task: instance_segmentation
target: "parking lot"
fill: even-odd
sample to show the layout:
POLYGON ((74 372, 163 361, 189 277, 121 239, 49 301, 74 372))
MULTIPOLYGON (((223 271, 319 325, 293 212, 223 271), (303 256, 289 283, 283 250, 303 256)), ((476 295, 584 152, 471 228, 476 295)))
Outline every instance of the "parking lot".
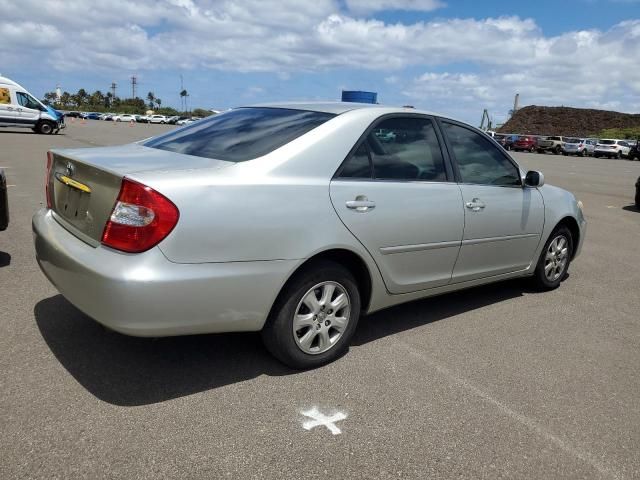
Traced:
POLYGON ((131 338, 106 330, 71 306, 47 281, 34 261, 30 217, 44 202, 45 152, 50 148, 114 145, 141 139, 175 127, 90 121, 72 123, 59 135, 36 135, 27 130, 0 129, 0 167, 5 167, 9 185, 11 221, 8 231, 0 233, 0 478, 435 478, 640 478, 640 213, 632 206, 635 180, 640 176, 640 162, 521 153, 513 156, 527 168, 543 171, 547 182, 571 190, 584 204, 589 229, 583 250, 560 289, 545 293, 533 292, 524 281, 511 281, 403 305, 362 318, 349 354, 336 362, 314 371, 298 372, 282 366, 264 350, 258 334, 234 334, 155 339, 131 338), (304 413, 314 408, 333 418, 341 433, 334 435, 323 425, 306 430, 304 413))

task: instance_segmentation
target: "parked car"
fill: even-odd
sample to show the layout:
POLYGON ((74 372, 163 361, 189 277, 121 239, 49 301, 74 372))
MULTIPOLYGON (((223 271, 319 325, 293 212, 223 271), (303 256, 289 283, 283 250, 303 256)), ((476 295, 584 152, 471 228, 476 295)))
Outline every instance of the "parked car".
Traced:
POLYGON ((537 150, 538 138, 534 136, 528 135, 523 136, 519 136, 513 144, 512 149, 516 151, 527 151, 534 154, 537 150))
POLYGON ((616 158, 620 159, 629 155, 631 149, 625 141, 616 139, 600 139, 595 147, 594 156, 598 157, 616 158))
POLYGON ((0 168, 0 231, 6 230, 9 224, 9 215, 8 192, 7 187, 6 176, 4 170, 0 168))
POLYGON ((508 134, 495 134, 493 139, 500 144, 506 150, 512 150, 514 143, 518 140, 518 135, 508 134))
POLYGON ((238 108, 133 145, 86 149, 54 150, 48 153, 46 193, 47 207, 34 214, 33 227, 37 261, 47 277, 72 304, 107 327, 129 335, 152 336, 261 330, 266 347, 284 363, 297 368, 314 367, 332 361, 347 350, 360 315, 408 301, 509 278, 529 277, 540 290, 558 287, 584 242, 585 222, 581 204, 570 192, 545 184, 543 173, 524 170, 482 131, 458 121, 417 110, 340 102, 323 104, 288 104, 238 108), (382 143, 375 133, 381 129, 395 133, 397 141, 382 143))
POLYGON ((547 136, 541 138, 538 142, 537 149, 538 153, 543 153, 548 151, 555 154, 559 154, 563 152, 564 137, 560 136, 547 136))
POLYGON ((74 111, 64 112, 65 117, 72 118, 80 118, 81 116, 80 112, 74 111))
POLYGON ((150 118, 149 123, 157 123, 164 124, 168 123, 168 117, 164 115, 151 115, 150 118))
POLYGON ((167 122, 169 124, 177 124, 177 122, 183 118, 188 118, 186 117, 180 117, 182 116, 174 115, 176 116, 172 116, 168 117, 167 122))
POLYGON ((184 118, 176 122, 177 125, 187 125, 195 122, 201 119, 201 117, 192 117, 188 118, 184 118))
POLYGON ((635 160, 636 159, 640 160, 640 142, 636 141, 635 140, 635 144, 631 146, 628 154, 628 158, 631 160, 635 160))
POLYGON ((100 114, 96 112, 84 112, 82 113, 81 114, 81 118, 86 119, 95 120, 99 120, 100 118, 100 114))
POLYGON ((597 143, 597 139, 581 138, 565 138, 565 142, 563 148, 563 155, 571 155, 588 156, 593 154, 597 143))
POLYGON ((57 133, 65 127, 64 114, 43 103, 33 96, 22 86, 8 78, 0 76, 0 126, 6 126, 16 128, 31 128, 34 132, 42 134, 48 134, 57 133))
POLYGON ((136 115, 132 114, 122 114, 118 116, 117 115, 116 121, 127 122, 132 122, 130 121, 137 122, 136 115))
POLYGON ((134 115, 135 119, 137 123, 149 123, 149 117, 146 115, 134 115))

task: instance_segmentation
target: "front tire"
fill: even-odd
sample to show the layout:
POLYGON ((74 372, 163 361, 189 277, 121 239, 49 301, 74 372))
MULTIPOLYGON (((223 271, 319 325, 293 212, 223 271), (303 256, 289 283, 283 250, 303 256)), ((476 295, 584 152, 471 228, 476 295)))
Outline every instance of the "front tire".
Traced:
POLYGON ((533 278, 534 286, 539 290, 551 290, 557 288, 566 277, 573 253, 573 239, 570 230, 564 225, 559 225, 551 234, 544 247, 539 258, 533 278))
POLYGON ((310 264, 291 278, 281 292, 262 331, 263 342, 268 350, 283 363, 295 369, 306 369, 318 367, 333 361, 348 351, 350 341, 356 328, 360 313, 360 296, 356 281, 351 272, 341 265, 331 261, 318 261, 310 264))
POLYGON ((36 131, 41 134, 48 134, 46 135, 52 134, 55 127, 55 125, 51 122, 46 121, 42 121, 38 123, 36 127, 36 131))

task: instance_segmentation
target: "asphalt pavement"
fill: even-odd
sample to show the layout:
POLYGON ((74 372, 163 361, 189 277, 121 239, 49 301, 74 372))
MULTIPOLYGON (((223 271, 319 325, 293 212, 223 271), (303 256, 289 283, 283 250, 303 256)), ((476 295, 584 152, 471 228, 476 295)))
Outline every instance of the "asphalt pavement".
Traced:
POLYGON ((582 255, 571 265, 569 278, 555 291, 537 294, 523 281, 511 281, 402 305, 361 319, 350 353, 335 363, 313 371, 297 372, 282 366, 265 351, 257 334, 230 334, 157 339, 130 338, 104 329, 70 305, 47 281, 35 263, 30 221, 33 213, 42 206, 46 153, 49 148, 113 145, 145 138, 175 127, 90 121, 73 123, 59 135, 42 136, 26 131, 0 129, 0 167, 7 169, 12 223, 0 239, 0 479, 200 478, 295 479, 475 478, 640 478, 640 213, 632 206, 635 180, 640 176, 640 162, 532 154, 514 154, 521 165, 544 172, 547 182, 573 191, 584 204, 589 227, 582 255))

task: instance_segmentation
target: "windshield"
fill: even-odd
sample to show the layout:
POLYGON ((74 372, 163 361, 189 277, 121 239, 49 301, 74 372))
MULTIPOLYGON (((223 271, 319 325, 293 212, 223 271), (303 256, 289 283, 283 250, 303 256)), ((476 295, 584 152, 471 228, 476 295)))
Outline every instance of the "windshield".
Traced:
POLYGON ((315 128, 336 115, 318 112, 275 108, 240 108, 222 114, 218 114, 201 121, 196 122, 189 126, 150 140, 144 146, 185 154, 235 162, 247 161, 267 154, 315 128))
POLYGON ((614 140, 600 140, 599 143, 605 145, 613 145, 617 142, 614 140))
POLYGON ((566 143, 572 144, 576 144, 583 143, 581 139, 575 138, 570 138, 566 140, 566 143))

